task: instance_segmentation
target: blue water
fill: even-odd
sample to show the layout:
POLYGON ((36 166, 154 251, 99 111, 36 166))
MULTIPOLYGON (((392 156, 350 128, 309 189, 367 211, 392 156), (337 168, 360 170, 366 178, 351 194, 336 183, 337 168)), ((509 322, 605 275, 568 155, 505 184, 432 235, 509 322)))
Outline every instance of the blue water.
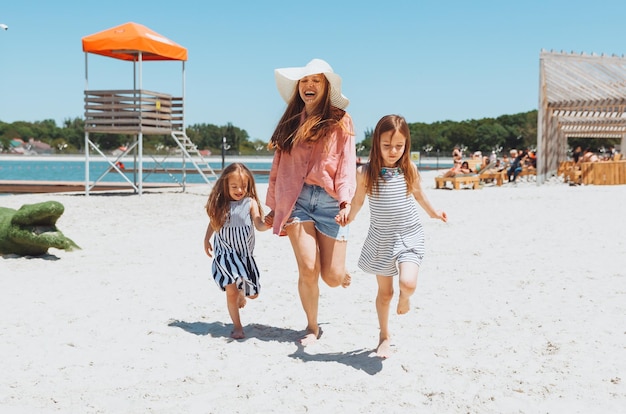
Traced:
MULTIPOLYGON (((39 158, 20 159, 11 155, 9 160, 0 156, 0 180, 49 181, 84 182, 85 178, 85 162, 83 157, 76 157, 76 159, 66 160, 39 158)), ((255 173, 255 179, 257 183, 267 183, 271 166, 271 158, 267 157, 256 161, 236 160, 242 162, 255 173)), ((149 173, 144 171, 143 181, 147 183, 171 183, 182 182, 183 174, 172 174, 173 178, 168 174, 158 173, 149 173)), ((424 159, 418 163, 418 168, 422 170, 435 169, 446 169, 452 166, 451 159, 432 159, 424 159)), ((93 182, 101 176, 110 166, 105 160, 91 159, 89 181, 93 182)), ((185 168, 190 169, 186 177, 186 183, 204 183, 202 177, 193 170, 193 165, 188 162, 185 168)), ((115 171, 106 175, 99 181, 108 182, 122 182, 126 181, 115 171)), ((182 168, 182 161, 167 161, 159 164, 168 168, 182 168)), ((221 160, 209 160, 209 165, 216 171, 221 170, 222 164, 221 160)), ((144 158, 144 169, 159 168, 158 164, 152 161, 148 161, 144 158)), ((124 161, 125 167, 129 169, 134 169, 134 163, 130 161, 124 161)), ((124 173, 132 183, 136 181, 132 172, 124 173)), ((234 161, 225 159, 225 166, 234 161)))
MULTIPOLYGON (((41 159, 15 160, 5 161, 0 158, 0 180, 48 181, 81 182, 85 181, 85 159, 67 160, 51 160, 41 159)), ((151 173, 144 171, 143 182, 148 183, 169 183, 182 182, 183 175, 179 174, 151 173)), ((259 183, 267 183, 272 160, 259 162, 243 162, 252 170, 264 171, 255 175, 255 180, 259 183)), ((106 161, 90 160, 89 167, 89 179, 91 183, 111 167, 106 161)), ((182 163, 178 161, 170 161, 159 163, 144 160, 143 167, 145 171, 154 168, 182 168, 182 163)), ((187 170, 186 183, 205 183, 202 178, 195 170, 192 164, 187 162, 186 166, 187 170)), ((104 182, 126 182, 118 172, 114 171, 105 175, 100 181, 104 182)), ((208 163, 213 170, 221 170, 221 161, 208 163)), ((134 169, 134 162, 123 161, 126 169, 134 169)), ((131 182, 135 181, 133 172, 126 172, 125 174, 131 182)))

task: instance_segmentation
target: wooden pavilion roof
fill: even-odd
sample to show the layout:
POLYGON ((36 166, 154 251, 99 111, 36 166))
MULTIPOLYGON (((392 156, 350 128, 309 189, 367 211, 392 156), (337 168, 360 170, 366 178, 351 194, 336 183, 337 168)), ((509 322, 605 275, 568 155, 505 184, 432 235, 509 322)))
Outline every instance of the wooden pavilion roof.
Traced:
POLYGON ((538 117, 538 183, 542 182, 550 172, 556 172, 559 163, 567 159, 567 138, 573 137, 596 138, 621 138, 623 143, 626 135, 626 57, 614 55, 558 52, 542 50, 540 54, 540 81, 538 117))
POLYGON ((561 131, 568 136, 620 137, 622 133, 626 133, 626 60, 625 56, 550 52, 542 51, 541 56, 544 81, 544 97, 547 101, 547 108, 552 111, 552 115, 558 117, 561 131))

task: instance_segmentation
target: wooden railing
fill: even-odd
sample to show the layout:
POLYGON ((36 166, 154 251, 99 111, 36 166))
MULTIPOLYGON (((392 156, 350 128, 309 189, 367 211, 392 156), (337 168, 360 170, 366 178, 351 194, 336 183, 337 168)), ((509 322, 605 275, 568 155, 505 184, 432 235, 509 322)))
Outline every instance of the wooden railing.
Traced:
POLYGON ((601 161, 599 162, 587 162, 581 163, 582 181, 583 184, 605 185, 611 185, 626 184, 626 161, 601 161))
POLYGON ((150 135, 169 134, 173 131, 182 131, 184 122, 184 108, 183 99, 166 94, 145 90, 93 90, 85 92, 85 131, 118 134, 135 134, 140 133, 150 135))
POLYGON ((577 165, 572 161, 565 161, 561 163, 558 174, 562 174, 565 181, 576 184, 611 185, 615 185, 626 184, 626 161, 612 161, 584 162, 577 165))

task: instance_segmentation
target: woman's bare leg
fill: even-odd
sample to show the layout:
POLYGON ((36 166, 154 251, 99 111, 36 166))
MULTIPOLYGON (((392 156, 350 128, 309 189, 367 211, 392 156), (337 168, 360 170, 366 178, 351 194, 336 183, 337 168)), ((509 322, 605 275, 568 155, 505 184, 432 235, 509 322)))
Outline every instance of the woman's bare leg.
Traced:
POLYGON ((320 334, 318 323, 319 289, 319 278, 320 268, 316 232, 313 222, 300 223, 292 224, 286 227, 286 231, 289 237, 296 259, 299 273, 298 286, 298 290, 302 306, 307 318, 306 334, 299 342, 305 346, 315 342, 318 338, 320 334))
POLYGON ((336 287, 340 285, 345 288, 349 286, 351 279, 345 268, 347 245, 347 241, 340 241, 317 232, 317 236, 319 251, 320 266, 322 280, 330 287, 336 287))
POLYGON ((377 275, 378 289, 376 300, 376 307, 379 323, 380 332, 379 335, 379 343, 376 352, 377 356, 384 358, 388 358, 391 352, 390 347, 389 319, 390 305, 394 292, 393 285, 394 277, 377 275))
POLYGON ((245 337, 242 324, 240 318, 240 314, 239 309, 244 307, 246 302, 243 292, 239 291, 235 283, 225 286, 228 311, 234 326, 230 336, 234 339, 241 339, 245 337))
POLYGON ((410 299, 416 290, 419 268, 417 264, 410 262, 404 262, 399 264, 399 287, 400 291, 397 309, 397 314, 406 314, 410 309, 410 299))

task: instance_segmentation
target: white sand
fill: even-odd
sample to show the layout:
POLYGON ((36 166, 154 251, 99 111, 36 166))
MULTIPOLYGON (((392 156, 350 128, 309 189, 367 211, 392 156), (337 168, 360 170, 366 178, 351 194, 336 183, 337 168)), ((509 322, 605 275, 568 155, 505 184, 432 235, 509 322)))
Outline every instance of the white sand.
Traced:
MULTIPOLYGON (((366 207, 352 226, 347 262, 354 283, 347 289, 322 287, 319 318, 324 334, 318 343, 306 348, 295 345, 306 322, 297 294, 297 272, 289 241, 266 232, 257 234, 256 258, 262 272, 262 293, 241 312, 248 339, 232 342, 225 297, 210 277, 210 260, 201 249, 207 219, 203 208, 208 191, 204 186, 187 191, 89 197, 65 194, 0 196, 0 206, 17 208, 23 204, 55 199, 66 205, 58 227, 83 248, 69 253, 51 248, 47 258, 0 257, 0 411, 4 413, 380 413, 607 413, 624 412, 626 405, 626 188, 622 186, 569 186, 555 181, 540 187, 530 184, 455 191, 433 189, 434 172, 423 173, 426 193, 435 207, 449 213, 449 224, 422 217, 427 235, 427 253, 409 315, 391 315, 394 355, 385 361, 369 356, 379 337, 374 302, 376 291, 375 277, 361 272, 356 265, 369 220, 366 207)), ((267 185, 259 185, 264 197, 267 185)))

